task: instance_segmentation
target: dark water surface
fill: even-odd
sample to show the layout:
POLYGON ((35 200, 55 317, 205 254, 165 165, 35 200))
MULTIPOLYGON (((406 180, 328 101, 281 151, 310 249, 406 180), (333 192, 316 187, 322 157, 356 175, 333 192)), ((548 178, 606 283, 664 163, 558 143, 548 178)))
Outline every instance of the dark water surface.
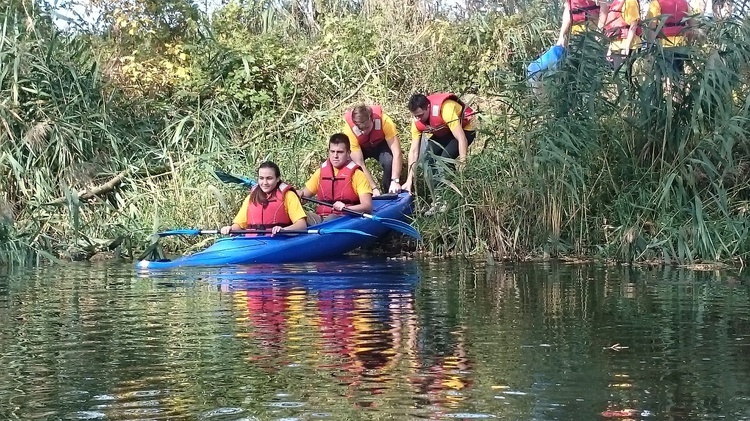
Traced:
POLYGON ((750 419, 750 286, 743 274, 554 264, 527 264, 481 267, 460 263, 439 263, 356 261, 343 263, 210 269, 155 275, 138 274, 128 265, 58 266, 0 275, 0 419, 227 420, 452 419, 563 420, 639 419, 658 420, 750 419))

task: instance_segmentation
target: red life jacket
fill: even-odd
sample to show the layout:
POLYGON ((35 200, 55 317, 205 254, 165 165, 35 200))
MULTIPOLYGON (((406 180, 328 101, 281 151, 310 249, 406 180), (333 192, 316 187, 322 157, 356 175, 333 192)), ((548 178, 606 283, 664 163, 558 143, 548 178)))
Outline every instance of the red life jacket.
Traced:
POLYGON ((598 19, 600 6, 591 0, 566 0, 569 6, 572 20, 574 24, 576 24, 590 20, 598 19))
POLYGON ((689 6, 687 0, 659 0, 662 15, 669 15, 661 30, 664 36, 671 37, 679 35, 687 25, 686 19, 689 13, 689 6))
MULTIPOLYGON (((623 17, 622 12, 623 7, 626 0, 614 0, 610 5, 604 28, 604 32, 607 37, 623 40, 627 38, 627 35, 630 25, 626 23, 623 17)), ((641 34, 641 29, 639 26, 636 31, 637 36, 641 34)))
POLYGON ((461 115, 462 123, 462 127, 466 127, 472 120, 473 110, 462 102, 455 94, 449 93, 435 93, 427 97, 430 103, 429 118, 429 124, 427 125, 418 120, 415 120, 415 125, 418 131, 429 133, 438 138, 447 136, 452 133, 446 124, 451 122, 445 122, 441 116, 443 104, 447 100, 452 100, 458 102, 462 107, 461 115))
POLYGON ((352 116, 352 110, 347 111, 344 115, 344 119, 351 129, 355 136, 361 148, 373 148, 385 140, 385 134, 383 130, 382 114, 382 108, 378 105, 374 105, 370 107, 372 111, 373 128, 366 134, 359 129, 354 122, 352 116))
MULTIPOLYGON (((293 224, 284 205, 284 197, 287 191, 290 191, 293 187, 281 181, 270 197, 268 197, 268 203, 264 205, 254 204, 251 200, 248 204, 247 211, 247 227, 250 229, 269 229, 278 226, 286 227, 293 224)), ((252 190, 260 187, 256 186, 252 190)))
MULTIPOLYGON (((350 161, 347 165, 340 169, 334 177, 334 166, 327 160, 321 165, 319 185, 317 195, 320 200, 331 203, 340 201, 348 205, 355 205, 360 203, 359 196, 355 191, 352 183, 354 173, 360 168, 354 161, 350 161)), ((341 214, 339 211, 334 211, 330 206, 318 205, 315 212, 323 217, 332 213, 341 214)))

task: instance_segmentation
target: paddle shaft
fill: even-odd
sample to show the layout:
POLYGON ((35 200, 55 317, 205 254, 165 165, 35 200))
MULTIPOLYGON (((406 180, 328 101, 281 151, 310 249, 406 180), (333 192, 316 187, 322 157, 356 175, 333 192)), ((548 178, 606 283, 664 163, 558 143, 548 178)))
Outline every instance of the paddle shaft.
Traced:
MULTIPOLYGON (((362 212, 357 211, 346 207, 343 207, 342 211, 350 214, 358 216, 372 219, 373 215, 362 212)), ((303 196, 302 199, 316 204, 326 206, 333 207, 331 203, 325 202, 314 198, 308 197, 303 196)))
MULTIPOLYGON (((275 234, 285 235, 286 234, 313 234, 322 235, 322 232, 319 230, 312 229, 310 230, 281 230, 275 234)), ((244 230, 230 230, 229 234, 271 234, 273 230, 249 229, 244 230)), ((218 234, 221 232, 218 230, 204 230, 207 231, 214 231, 212 232, 205 232, 202 229, 201 233, 212 234, 218 234)))
MULTIPOLYGON (((204 229, 192 231, 188 230, 184 232, 167 232, 161 234, 174 235, 214 235, 221 234, 221 231, 216 229, 204 229)), ((308 230, 280 230, 276 235, 295 234, 306 234, 321 235, 325 233, 320 230, 312 229, 308 230)), ((251 229, 242 229, 238 230, 230 230, 229 234, 241 235, 246 234, 271 234, 273 230, 251 229)))

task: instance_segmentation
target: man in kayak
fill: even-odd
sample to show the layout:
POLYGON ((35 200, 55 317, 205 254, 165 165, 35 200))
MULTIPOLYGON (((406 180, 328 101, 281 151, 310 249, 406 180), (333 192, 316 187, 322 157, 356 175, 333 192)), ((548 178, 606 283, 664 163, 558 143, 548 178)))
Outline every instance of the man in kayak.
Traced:
MULTIPOLYGON (((414 168, 419 157, 423 135, 427 136, 427 150, 433 155, 449 159, 456 160, 460 163, 465 162, 469 145, 473 142, 476 136, 475 125, 472 109, 463 103, 454 93, 436 93, 431 95, 415 94, 409 100, 408 107, 414 119, 411 125, 412 142, 408 156, 408 174, 401 189, 411 192, 414 176, 414 168)), ((435 165, 429 161, 429 165, 435 165)))
POLYGON ((244 201, 233 221, 233 225, 222 227, 220 231, 225 235, 229 234, 231 230, 254 229, 270 229, 273 235, 282 230, 303 230, 307 229, 306 214, 293 187, 281 181, 279 167, 274 162, 266 161, 261 164, 258 171, 258 184, 254 187, 244 201))
POLYGON ((321 205, 317 206, 315 214, 306 214, 311 225, 327 220, 333 219, 343 215, 342 209, 346 207, 355 211, 367 213, 372 212, 372 191, 365 175, 358 164, 351 160, 351 151, 348 137, 342 133, 336 133, 329 138, 328 159, 314 173, 306 183, 304 188, 298 192, 300 197, 311 197, 317 195, 320 200, 331 203, 333 207, 321 205))
POLYGON ((365 159, 374 158, 378 160, 383 170, 382 186, 384 191, 391 193, 397 193, 401 190, 400 178, 403 161, 401 148, 395 125, 390 117, 382 111, 382 107, 378 105, 367 106, 363 104, 355 107, 344 114, 345 125, 343 132, 349 139, 351 147, 351 159, 358 164, 366 176, 375 196, 382 194, 365 164, 365 159))

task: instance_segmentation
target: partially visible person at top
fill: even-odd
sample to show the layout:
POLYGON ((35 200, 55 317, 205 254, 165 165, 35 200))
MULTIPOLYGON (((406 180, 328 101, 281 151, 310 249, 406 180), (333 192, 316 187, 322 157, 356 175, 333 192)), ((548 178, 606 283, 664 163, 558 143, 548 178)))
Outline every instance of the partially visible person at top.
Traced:
POLYGON ((252 229, 269 230, 274 234, 284 230, 303 230, 307 229, 306 214, 293 187, 282 181, 280 169, 274 162, 266 161, 261 164, 258 170, 258 183, 244 200, 231 226, 225 226, 220 229, 221 233, 225 235, 234 230, 252 229))
POLYGON ((608 57, 614 69, 618 70, 632 51, 633 47, 640 44, 640 36, 641 30, 639 26, 640 20, 640 6, 638 0, 614 0, 609 4, 609 8, 604 25, 604 33, 610 40, 610 47, 608 53, 608 57))
POLYGON ((565 0, 563 8, 562 22, 558 39, 556 45, 567 47, 569 34, 572 36, 580 34, 588 30, 596 29, 600 30, 604 27, 606 18, 609 11, 609 3, 605 0, 565 0))
MULTIPOLYGON (((649 27, 647 39, 649 43, 658 42, 663 48, 665 63, 670 66, 672 70, 671 74, 678 77, 684 73, 684 65, 687 55, 680 47, 686 46, 688 37, 692 28, 696 26, 695 20, 691 17, 694 13, 687 0, 652 0, 649 5, 649 9, 646 17, 649 27), (658 34, 657 30, 663 20, 663 24, 658 34)), ((672 76, 668 73, 665 78, 665 88, 668 93, 672 93, 674 102, 681 102, 681 96, 673 90, 674 81, 672 76)))
POLYGON ((413 94, 408 103, 408 108, 414 118, 411 125, 412 142, 408 156, 408 174, 401 189, 411 192, 414 179, 415 166, 419 156, 423 134, 429 136, 427 150, 437 156, 465 162, 468 151, 468 146, 474 141, 476 136, 475 123, 472 109, 464 104, 454 93, 436 93, 431 95, 413 94))
MULTIPOLYGON (((542 78, 551 70, 558 68, 568 51, 569 39, 590 31, 597 30, 601 31, 604 26, 609 9, 609 0, 564 0, 561 26, 559 35, 556 44, 549 49, 529 65, 527 69, 527 77, 534 96, 540 96, 543 92, 542 78)), ((578 68, 578 61, 571 61, 570 68, 578 68)), ((579 46, 579 42, 574 42, 573 46, 579 46)))
POLYGON ((317 195, 318 199, 332 204, 333 206, 318 205, 315 214, 308 214, 308 219, 315 224, 338 217, 343 215, 342 209, 346 207, 355 211, 368 213, 372 212, 372 191, 365 175, 358 164, 351 160, 351 151, 348 137, 342 133, 336 133, 329 138, 328 159, 312 175, 308 180, 303 189, 298 191, 299 197, 312 197, 317 195))
POLYGON ((377 185, 365 165, 365 160, 369 158, 377 159, 383 169, 382 192, 397 193, 401 191, 400 178, 403 161, 401 147, 397 134, 396 127, 391 118, 382 111, 382 107, 378 105, 367 106, 362 104, 355 107, 344 114, 345 125, 343 132, 349 139, 351 147, 351 159, 358 164, 366 176, 375 196, 381 194, 381 190, 377 185))

